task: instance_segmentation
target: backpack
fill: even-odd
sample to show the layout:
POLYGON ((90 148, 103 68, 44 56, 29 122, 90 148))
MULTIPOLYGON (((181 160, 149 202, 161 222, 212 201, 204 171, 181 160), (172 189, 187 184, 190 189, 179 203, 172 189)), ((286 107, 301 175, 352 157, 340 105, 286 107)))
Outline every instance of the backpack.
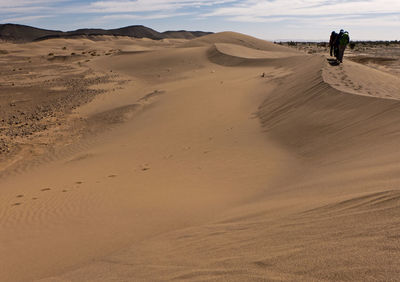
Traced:
POLYGON ((347 31, 343 33, 340 39, 340 45, 344 46, 348 44, 350 39, 349 37, 349 33, 347 31))

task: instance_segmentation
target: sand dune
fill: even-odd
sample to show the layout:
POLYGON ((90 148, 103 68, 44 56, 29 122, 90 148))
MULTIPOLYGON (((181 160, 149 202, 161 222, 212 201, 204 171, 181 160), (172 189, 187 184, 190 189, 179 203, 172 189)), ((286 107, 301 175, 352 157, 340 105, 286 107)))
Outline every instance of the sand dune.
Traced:
POLYGON ((237 33, 233 32, 222 32, 218 33, 209 35, 197 38, 193 40, 188 41, 181 46, 184 47, 194 47, 205 46, 209 47, 211 43, 212 44, 218 43, 237 44, 235 45, 251 48, 258 50, 271 51, 276 51, 283 52, 285 51, 292 52, 293 50, 287 47, 276 45, 270 42, 242 34, 237 33))
MULTIPOLYGON (((32 159, 31 166, 20 162, 1 178, 0 224, 1 234, 0 278, 7 281, 130 281, 205 280, 215 281, 316 280, 396 280, 399 275, 399 225, 398 218, 400 203, 398 152, 400 121, 399 78, 347 61, 342 66, 331 66, 324 55, 308 55, 244 35, 227 32, 190 40, 152 41, 117 39, 97 42, 96 46, 85 39, 65 41, 69 52, 83 47, 80 54, 92 58, 87 62, 77 60, 93 72, 87 78, 113 73, 109 79, 90 86, 104 89, 93 98, 68 112, 69 122, 81 135, 68 144, 60 144, 47 153, 32 159), (98 56, 82 54, 96 48, 98 56), (110 49, 119 50, 106 54, 110 49)), ((31 44, 33 54, 47 54, 54 43, 50 40, 31 44)), ((64 66, 78 63, 64 59, 58 63, 64 66)), ((12 52, 8 43, 0 48, 12 52)))
POLYGON ((250 59, 275 58, 289 57, 290 55, 295 56, 299 54, 296 52, 289 52, 289 50, 273 51, 259 50, 251 48, 245 47, 239 46, 241 45, 222 43, 215 43, 215 49, 219 52, 229 56, 250 59))

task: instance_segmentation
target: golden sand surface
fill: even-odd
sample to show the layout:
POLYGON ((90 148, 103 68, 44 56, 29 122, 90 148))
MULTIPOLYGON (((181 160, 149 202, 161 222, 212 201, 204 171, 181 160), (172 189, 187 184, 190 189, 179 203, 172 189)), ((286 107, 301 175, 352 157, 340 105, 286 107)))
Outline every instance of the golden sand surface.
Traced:
POLYGON ((337 66, 330 65, 326 54, 310 54, 233 32, 223 32, 190 40, 178 39, 151 40, 110 37, 55 39, 23 44, 0 43, 0 281, 342 281, 396 281, 400 274, 400 150, 400 79, 397 75, 348 60, 337 66))

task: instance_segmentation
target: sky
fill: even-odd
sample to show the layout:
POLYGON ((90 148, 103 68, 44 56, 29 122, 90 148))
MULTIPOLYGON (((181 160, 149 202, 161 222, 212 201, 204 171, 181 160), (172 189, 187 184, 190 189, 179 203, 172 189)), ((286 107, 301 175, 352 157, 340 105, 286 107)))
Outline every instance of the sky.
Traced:
POLYGON ((320 41, 329 39, 330 31, 344 29, 348 31, 352 40, 400 40, 400 0, 256 0, 244 0, 240 1, 228 0, 106 0, 0 0, 0 23, 18 23, 42 28, 68 31, 80 28, 115 28, 133 25, 145 25, 158 31, 175 30, 197 30, 217 32, 224 31, 234 31, 273 41, 288 40, 313 40, 320 41))

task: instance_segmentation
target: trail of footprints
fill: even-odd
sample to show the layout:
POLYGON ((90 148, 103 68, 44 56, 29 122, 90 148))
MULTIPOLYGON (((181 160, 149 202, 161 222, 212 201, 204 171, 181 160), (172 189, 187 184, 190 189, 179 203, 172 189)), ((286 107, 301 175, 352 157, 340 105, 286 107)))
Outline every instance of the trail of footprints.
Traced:
MULTIPOLYGON (((339 72, 329 71, 329 73, 332 77, 341 82, 347 87, 348 87, 356 91, 362 91, 369 95, 374 96, 380 96, 380 93, 376 91, 370 90, 372 89, 366 88, 364 89, 362 85, 357 83, 354 83, 348 76, 344 71, 342 66, 338 66, 339 72)), ((340 82, 335 84, 335 86, 341 86, 340 82)), ((391 97, 393 96, 387 95, 385 96, 387 97, 391 97)))
MULTIPOLYGON (((147 163, 143 163, 136 168, 135 171, 140 171, 145 172, 149 170, 150 170, 151 166, 147 163)), ((49 187, 45 187, 45 188, 40 189, 40 193, 45 193, 50 191, 54 191, 53 189, 49 187)), ((77 181, 73 183, 73 184, 78 187, 85 183, 82 181, 77 181)), ((106 177, 113 180, 115 178, 119 175, 113 174, 111 174, 106 177)), ((10 205, 14 206, 19 206, 23 204, 22 200, 21 202, 15 202, 10 205)), ((25 198, 25 195, 21 194, 19 194, 15 196, 17 197, 15 198, 21 199, 25 198)), ((184 146, 182 150, 184 151, 191 150, 191 146, 184 146)), ((35 201, 39 200, 39 197, 35 196, 31 198, 31 201, 35 201)), ((167 160, 170 159, 174 156, 172 155, 168 155, 163 158, 167 160)), ((66 193, 70 191, 71 190, 66 189, 62 189, 61 191, 62 193, 66 193)), ((230 131, 234 128, 233 127, 229 127, 231 128, 226 129, 226 131, 230 131)), ((203 151, 204 154, 206 154, 210 152, 210 151, 206 150, 208 151, 203 151)), ((209 137, 209 141, 211 141, 214 139, 211 137, 209 137)), ((97 183, 102 182, 98 180, 94 182, 97 183)))
POLYGON ((349 87, 354 90, 356 91, 364 89, 362 85, 353 83, 354 82, 350 80, 348 76, 343 70, 340 66, 340 71, 339 75, 341 76, 340 79, 344 84, 345 86, 349 87))
MULTIPOLYGON (((340 69, 339 73, 338 73, 331 71, 329 73, 332 77, 341 82, 346 86, 349 87, 354 90, 358 91, 363 89, 363 86, 359 84, 356 84, 352 81, 351 81, 347 75, 343 70, 341 66, 338 68, 340 69)), ((335 86, 339 86, 341 85, 340 83, 336 83, 335 86)))
MULTIPOLYGON (((151 170, 150 169, 150 165, 146 163, 139 166, 138 170, 143 171, 151 170)), ((53 189, 48 187, 46 187, 39 190, 40 193, 44 193, 46 192, 53 191, 53 189)), ((20 202, 15 202, 10 205, 12 206, 20 206, 24 203, 22 201, 20 202)), ((84 184, 84 182, 82 181, 77 181, 73 183, 76 187, 77 186, 84 184)), ((21 194, 19 194, 15 196, 17 197, 15 198, 21 199, 26 198, 25 195, 21 194)), ((111 174, 106 177, 112 179, 117 177, 119 175, 113 174, 111 174)), ((35 197, 37 196, 33 197, 30 199, 33 201, 39 200, 39 197, 35 197)), ((67 189, 62 189, 61 191, 62 193, 66 193, 70 191, 67 189)), ((96 183, 100 183, 100 181, 96 181, 96 183)))
MULTIPOLYGON (((47 187, 45 188, 40 189, 40 193, 43 193, 47 192, 52 191, 52 188, 47 187)), ((11 205, 13 206, 19 206, 23 204, 23 202, 16 202, 11 205)), ((22 194, 20 194, 15 197, 20 199, 24 198, 24 195, 22 194)), ((80 185, 84 183, 85 182, 79 181, 77 181, 73 184, 80 185)), ((31 200, 34 201, 38 200, 40 198, 38 197, 32 197, 31 200)), ((68 192, 70 190, 64 189, 62 189, 61 192, 64 193, 68 192)))

